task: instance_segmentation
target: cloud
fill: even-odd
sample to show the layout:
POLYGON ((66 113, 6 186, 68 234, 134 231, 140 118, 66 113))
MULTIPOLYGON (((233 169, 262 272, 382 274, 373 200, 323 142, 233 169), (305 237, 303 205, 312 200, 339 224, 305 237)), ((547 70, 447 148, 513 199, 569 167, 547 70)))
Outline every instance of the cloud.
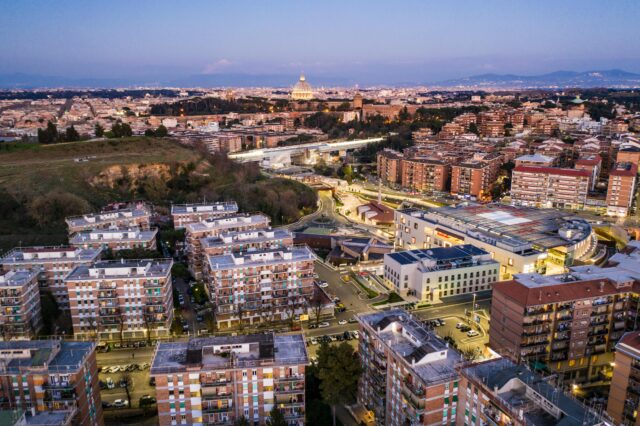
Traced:
POLYGON ((218 72, 234 64, 233 63, 233 62, 227 59, 223 58, 213 63, 209 64, 206 65, 203 71, 204 74, 213 74, 218 72))

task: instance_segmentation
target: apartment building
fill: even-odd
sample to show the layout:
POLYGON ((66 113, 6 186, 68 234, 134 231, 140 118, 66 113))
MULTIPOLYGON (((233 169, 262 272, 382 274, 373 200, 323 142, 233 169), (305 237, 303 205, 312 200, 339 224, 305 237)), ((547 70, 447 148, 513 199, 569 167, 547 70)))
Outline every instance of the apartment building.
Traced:
POLYGON ((358 316, 360 331, 358 352, 361 359, 363 370, 358 391, 358 401, 374 413, 376 425, 400 425, 407 424, 416 425, 455 424, 459 389, 455 367, 461 358, 460 354, 405 311, 397 309, 358 316))
POLYGON ((495 204, 463 204, 426 210, 414 208, 400 209, 395 212, 395 233, 394 246, 398 249, 427 249, 456 246, 463 244, 471 244, 490 253, 493 259, 500 263, 500 277, 505 280, 513 274, 523 272, 558 273, 563 272, 577 260, 589 260, 597 248, 597 239, 589 223, 561 211, 536 209, 495 204))
POLYGON ((31 340, 29 341, 8 341, 0 342, 0 352, 2 359, 0 366, 0 408, 5 409, 17 409, 32 412, 43 416, 33 416, 34 420, 59 420, 57 424, 66 424, 88 426, 99 426, 104 425, 96 359, 96 342, 76 342, 60 340, 31 340))
POLYGON ((576 398, 566 394, 551 383, 552 378, 546 378, 533 372, 525 366, 517 364, 506 358, 498 358, 483 362, 462 364, 458 367, 459 379, 457 425, 477 426, 490 425, 535 426, 579 426, 588 425, 593 426, 606 424, 601 415, 580 403, 576 398))
POLYGON ((624 335, 617 344, 612 378, 608 398, 607 412, 617 424, 625 426, 640 426, 640 420, 639 412, 640 402, 640 332, 634 331, 624 335))
POLYGON ((569 169, 545 167, 519 166, 513 169, 511 188, 511 200, 514 205, 542 208, 556 208, 579 209, 584 208, 590 186, 591 173, 586 170, 569 169))
POLYGON ((204 258, 202 251, 202 239, 209 237, 216 237, 224 233, 254 230, 267 228, 270 222, 270 218, 262 213, 247 214, 243 213, 215 219, 209 219, 193 223, 187 223, 185 226, 186 233, 185 240, 189 269, 192 275, 197 279, 201 279, 203 270, 204 258))
POLYGON ((136 227, 145 230, 150 228, 151 210, 148 205, 140 203, 136 205, 115 210, 104 210, 99 213, 94 213, 71 217, 64 219, 68 226, 69 236, 78 232, 96 229, 123 228, 136 227))
POLYGON ((158 232, 158 228, 151 228, 148 230, 142 230, 136 226, 132 228, 121 228, 99 229, 78 232, 69 238, 69 245, 83 249, 98 249, 115 251, 137 249, 156 250, 156 237, 158 232))
POLYGON ((182 229, 188 223, 200 222, 209 219, 214 219, 238 213, 238 204, 234 201, 229 202, 198 203, 184 204, 171 204, 171 213, 175 229, 182 229))
POLYGON ((38 283, 38 272, 34 270, 21 270, 17 271, 0 272, 0 307, 0 336, 1 340, 28 339, 35 337, 42 326, 42 322, 40 298, 38 283))
POLYGON ((402 164, 403 154, 390 149, 384 149, 377 154, 377 166, 378 176, 382 183, 391 186, 400 185, 402 181, 402 164))
POLYGON ((191 339, 187 342, 177 342, 159 343, 154 354, 150 374, 155 378, 159 420, 159 426, 181 425, 234 425, 242 416, 251 424, 265 424, 274 405, 283 412, 285 419, 289 425, 303 425, 305 416, 305 370, 308 360, 303 334, 279 335, 269 333, 235 336, 223 336, 191 339))
POLYGON ((39 246, 35 247, 14 248, 0 259, 3 271, 20 270, 38 270, 38 281, 41 291, 49 291, 54 297, 59 307, 65 310, 69 308, 68 292, 64 280, 69 273, 77 266, 87 266, 92 264, 100 258, 102 252, 101 248, 89 248, 85 249, 71 246, 62 246, 50 247, 39 246))
POLYGON ((384 282, 390 289, 406 297, 412 297, 424 302, 437 303, 441 302, 441 298, 491 290, 491 284, 499 279, 499 263, 492 259, 491 255, 486 251, 469 244, 445 248, 421 249, 395 252, 384 255, 384 282))
POLYGON ((450 166, 444 162, 440 160, 428 158, 416 157, 402 160, 401 172, 402 176, 401 183, 402 187, 422 192, 442 192, 447 190, 450 173, 450 166))
POLYGON ((480 200, 491 199, 490 189, 497 177, 497 169, 489 162, 478 160, 469 160, 452 166, 451 171, 451 194, 455 196, 470 196, 480 200))
POLYGON ((65 281, 68 291, 72 324, 75 336, 113 340, 124 338, 136 338, 169 336, 173 314, 173 300, 171 282, 171 268, 174 262, 170 259, 136 260, 123 260, 116 261, 101 261, 89 266, 78 266, 68 276, 65 281))
POLYGON ((587 170, 590 174, 590 181, 589 190, 591 191, 595 190, 595 187, 598 182, 601 170, 602 170, 602 159, 599 154, 587 154, 589 155, 584 155, 575 162, 574 168, 577 170, 587 170))
POLYGON ((638 169, 638 165, 630 162, 624 163, 616 163, 613 169, 609 173, 609 181, 606 200, 607 204, 607 215, 612 216, 624 217, 628 215, 634 200, 636 186, 638 169))
POLYGON ((245 253, 232 253, 216 256, 208 256, 205 275, 207 284, 206 288, 211 300, 215 303, 216 321, 219 327, 231 327, 241 323, 246 324, 284 320, 294 316, 307 313, 310 301, 314 293, 313 279, 315 255, 307 246, 293 246, 258 250, 245 253))
POLYGON ((204 237, 201 241, 202 252, 204 256, 212 256, 221 255, 229 253, 247 253, 258 250, 293 246, 293 233, 287 229, 279 228, 272 229, 267 228, 265 229, 257 229, 245 231, 240 231, 226 232, 214 237, 204 237))
POLYGON ((582 266, 572 267, 568 274, 545 276, 534 274, 515 275, 514 280, 499 282, 493 285, 490 338, 490 346, 497 352, 518 362, 530 362, 547 368, 561 377, 567 382, 576 383, 588 382, 610 372, 614 348, 625 332, 635 329, 637 320, 640 296, 640 249, 625 253, 613 255, 611 267, 582 266))

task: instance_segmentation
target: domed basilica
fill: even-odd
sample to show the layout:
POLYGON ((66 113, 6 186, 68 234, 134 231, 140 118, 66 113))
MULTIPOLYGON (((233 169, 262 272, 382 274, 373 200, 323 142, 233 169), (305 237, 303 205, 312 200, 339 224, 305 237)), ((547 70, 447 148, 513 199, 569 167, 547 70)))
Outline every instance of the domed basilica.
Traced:
POLYGON ((313 97, 313 90, 310 84, 306 81, 305 77, 302 73, 298 82, 294 86, 291 95, 291 100, 311 100, 313 97))

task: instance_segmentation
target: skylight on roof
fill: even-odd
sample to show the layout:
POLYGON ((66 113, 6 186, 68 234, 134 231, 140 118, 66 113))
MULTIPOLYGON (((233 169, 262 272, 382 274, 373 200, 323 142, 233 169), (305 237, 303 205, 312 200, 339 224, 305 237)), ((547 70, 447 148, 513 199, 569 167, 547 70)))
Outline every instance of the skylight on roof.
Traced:
POLYGON ((518 217, 514 216, 508 212, 501 210, 495 210, 495 211, 479 214, 478 216, 497 222, 501 223, 505 225, 516 225, 524 223, 530 222, 530 220, 526 218, 522 217, 518 217))

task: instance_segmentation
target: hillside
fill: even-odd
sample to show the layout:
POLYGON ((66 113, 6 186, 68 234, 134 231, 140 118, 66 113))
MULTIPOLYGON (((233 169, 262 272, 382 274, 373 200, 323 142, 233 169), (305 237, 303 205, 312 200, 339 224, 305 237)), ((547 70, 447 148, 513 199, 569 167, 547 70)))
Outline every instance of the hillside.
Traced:
POLYGON ((44 244, 57 244, 66 242, 65 216, 95 211, 108 202, 145 199, 159 206, 161 211, 172 202, 236 199, 242 210, 261 210, 272 216, 275 224, 297 220, 304 210, 313 209, 316 201, 315 193, 308 188, 295 182, 263 178, 256 166, 236 164, 222 156, 213 156, 178 144, 168 139, 133 138, 128 139, 46 145, 0 144, 0 250, 6 250, 17 245, 44 244))

